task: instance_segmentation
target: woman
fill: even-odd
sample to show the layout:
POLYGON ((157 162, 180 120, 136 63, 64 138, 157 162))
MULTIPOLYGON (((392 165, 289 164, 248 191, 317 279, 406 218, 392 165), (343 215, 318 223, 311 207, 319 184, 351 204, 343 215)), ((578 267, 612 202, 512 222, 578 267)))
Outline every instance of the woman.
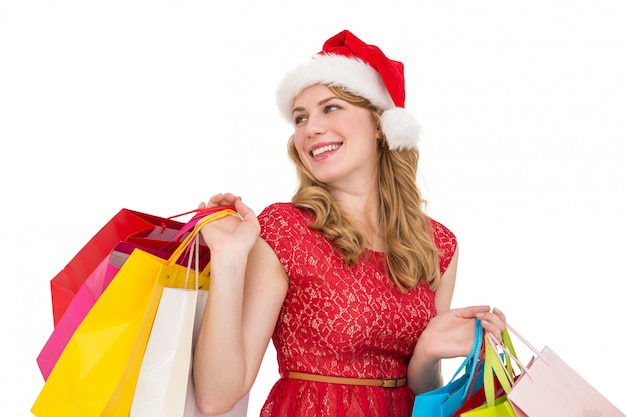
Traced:
POLYGON ((321 53, 286 76, 278 90, 278 104, 282 114, 295 124, 287 149, 297 169, 299 185, 291 203, 270 204, 258 217, 240 199, 229 193, 212 196, 208 205, 232 204, 242 218, 231 217, 206 225, 201 231, 212 253, 212 279, 210 297, 196 347, 194 369, 198 405, 208 414, 224 413, 251 389, 270 339, 276 346, 281 379, 275 384, 261 412, 262 416, 411 416, 414 395, 439 387, 442 383, 440 359, 467 355, 473 342, 476 317, 487 331, 499 338, 505 323, 503 314, 484 305, 450 310, 455 281, 458 252, 455 236, 446 227, 426 215, 416 182, 419 126, 404 108, 403 64, 389 59, 375 46, 366 44, 346 30, 326 41, 321 53))

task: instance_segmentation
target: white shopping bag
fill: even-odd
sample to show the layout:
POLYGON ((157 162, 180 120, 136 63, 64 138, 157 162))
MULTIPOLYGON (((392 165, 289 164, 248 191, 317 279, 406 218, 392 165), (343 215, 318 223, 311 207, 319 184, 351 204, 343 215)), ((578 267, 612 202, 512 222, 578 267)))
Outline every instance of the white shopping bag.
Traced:
MULTIPOLYGON (((206 417, 196 405, 192 373, 192 360, 194 347, 207 299, 208 291, 199 289, 209 287, 208 269, 200 273, 191 269, 191 257, 187 276, 183 282, 172 282, 163 291, 143 359, 134 394, 130 417, 206 417)), ((248 404, 248 394, 230 412, 223 415, 225 417, 246 417, 248 404)))

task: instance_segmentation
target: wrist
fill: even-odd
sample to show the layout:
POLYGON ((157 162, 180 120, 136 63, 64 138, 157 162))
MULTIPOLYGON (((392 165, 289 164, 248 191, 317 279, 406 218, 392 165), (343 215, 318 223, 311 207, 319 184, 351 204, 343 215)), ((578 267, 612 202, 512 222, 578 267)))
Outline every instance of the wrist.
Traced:
POLYGON ((415 349, 412 356, 411 361, 415 365, 421 369, 438 368, 441 359, 437 357, 434 357, 428 354, 428 350, 423 348, 418 344, 415 349))
POLYGON ((436 342, 433 338, 427 327, 422 333, 418 339, 415 348, 413 352, 413 356, 412 360, 416 360, 422 363, 430 363, 434 364, 438 363, 440 359, 433 349, 433 344, 434 342, 436 347, 436 342))
POLYGON ((442 384, 441 367, 441 359, 428 354, 428 342, 421 337, 419 338, 412 356, 408 368, 408 372, 409 384, 415 395, 438 388, 442 384))
POLYGON ((211 260, 215 259, 234 260, 234 261, 238 260, 247 259, 248 255, 250 252, 250 248, 244 247, 241 245, 236 244, 232 245, 214 245, 209 247, 210 254, 211 256, 211 260))

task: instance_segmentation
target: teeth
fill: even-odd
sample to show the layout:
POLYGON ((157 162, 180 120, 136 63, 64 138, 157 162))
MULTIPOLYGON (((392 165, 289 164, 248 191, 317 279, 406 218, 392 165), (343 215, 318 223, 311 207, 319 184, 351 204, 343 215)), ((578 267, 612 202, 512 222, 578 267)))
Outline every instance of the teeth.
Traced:
POLYGON ((328 145, 318 148, 317 148, 311 152, 312 156, 314 157, 319 155, 325 152, 327 152, 338 149, 341 146, 337 144, 332 144, 334 145, 328 145))

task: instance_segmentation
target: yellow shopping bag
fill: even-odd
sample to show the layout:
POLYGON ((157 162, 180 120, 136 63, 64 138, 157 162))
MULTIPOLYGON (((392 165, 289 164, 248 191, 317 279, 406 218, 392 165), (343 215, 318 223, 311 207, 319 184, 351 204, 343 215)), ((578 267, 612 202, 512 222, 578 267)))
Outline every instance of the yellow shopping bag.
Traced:
POLYGON ((461 417, 515 417, 517 416, 512 406, 508 400, 507 395, 515 381, 516 375, 510 364, 511 359, 517 360, 517 355, 513 347, 509 334, 505 329, 502 335, 509 356, 506 357, 507 367, 502 363, 500 357, 494 347, 494 343, 490 334, 485 334, 484 339, 485 353, 483 381, 483 389, 485 393, 486 403, 469 411, 460 414, 461 417), (502 387, 502 392, 498 393, 495 391, 494 375, 500 383, 502 387))
POLYGON ((204 224, 236 212, 228 208, 207 216, 200 220, 169 259, 165 260, 137 249, 133 251, 114 278, 75 331, 45 383, 31 410, 37 417, 128 417, 140 368, 152 325, 163 289, 170 280, 184 281, 190 272, 195 280, 195 272, 175 263, 188 247, 204 224))

